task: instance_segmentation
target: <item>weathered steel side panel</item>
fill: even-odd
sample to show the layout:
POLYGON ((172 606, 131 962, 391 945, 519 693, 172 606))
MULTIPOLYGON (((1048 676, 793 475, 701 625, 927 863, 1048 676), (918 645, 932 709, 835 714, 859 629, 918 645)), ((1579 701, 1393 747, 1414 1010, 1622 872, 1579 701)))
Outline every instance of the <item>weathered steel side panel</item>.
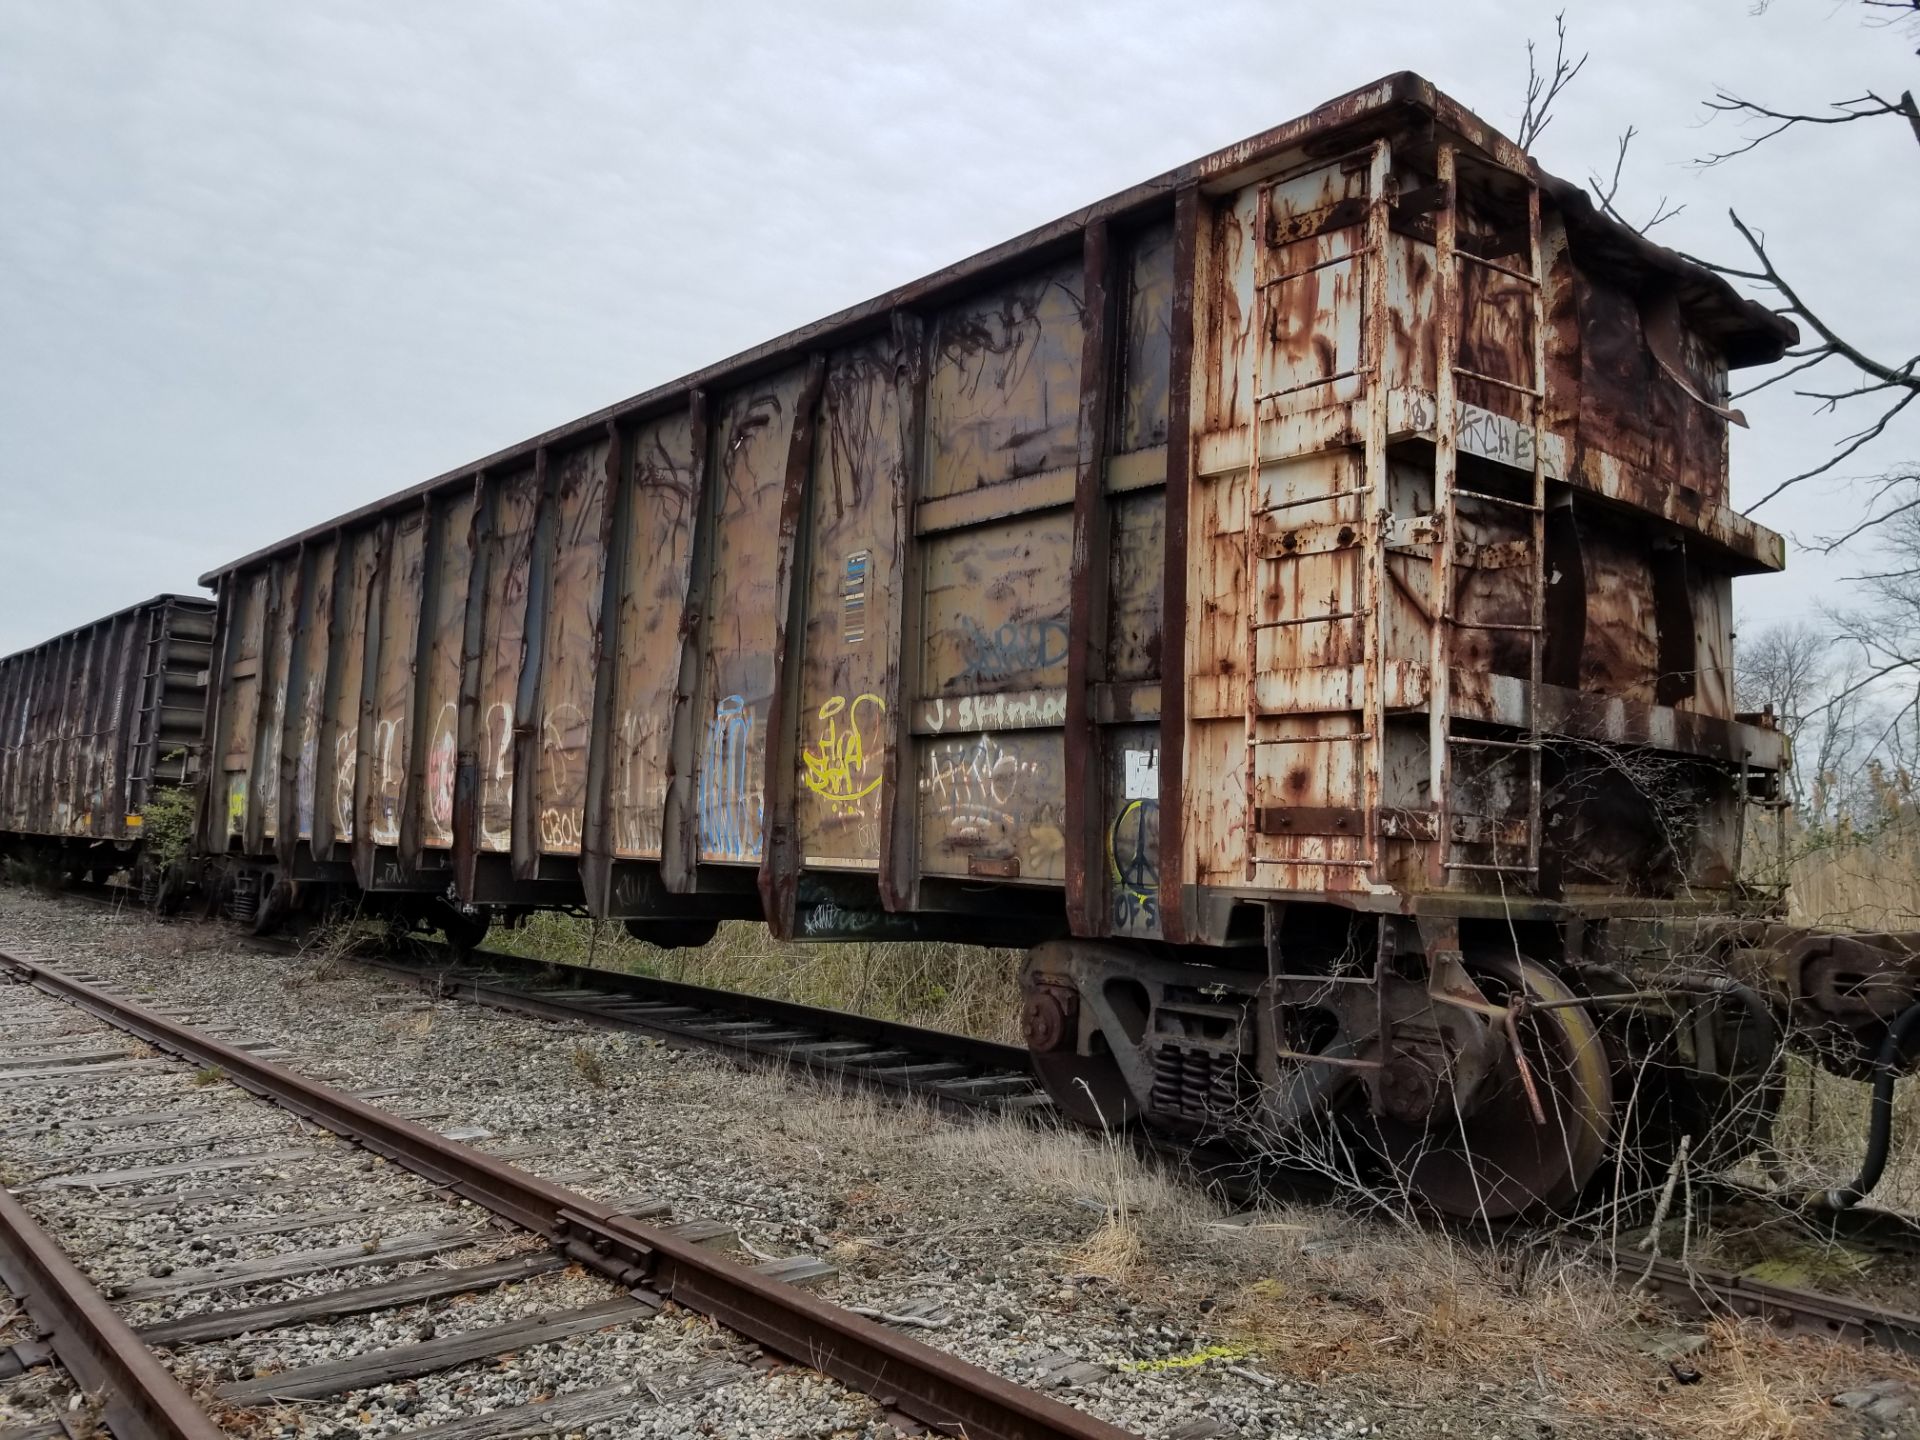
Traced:
POLYGON ((776 636, 780 621, 778 554, 780 509, 796 405, 804 384, 804 372, 792 371, 723 399, 713 429, 714 454, 707 481, 718 497, 701 691, 705 700, 698 755, 699 856, 702 862, 757 864, 763 851, 766 789, 767 719, 773 696, 776 636))
POLYGON ((254 753, 257 742, 258 706, 261 687, 270 576, 264 568, 242 579, 230 619, 235 644, 221 691, 220 703, 228 728, 218 770, 216 793, 221 802, 226 843, 244 839, 254 753))
POLYGON ((331 626, 340 541, 332 538, 309 547, 305 613, 308 628, 296 638, 301 649, 301 681, 299 692, 289 699, 293 708, 290 720, 295 747, 294 818, 296 840, 313 840, 317 790, 322 772, 321 731, 325 721, 325 705, 331 650, 345 638, 334 639, 331 626))
POLYGON ((31 823, 34 829, 44 829, 49 822, 38 787, 40 769, 43 764, 47 740, 46 723, 51 710, 48 692, 52 684, 55 663, 60 652, 60 645, 56 642, 40 648, 29 659, 30 677, 28 689, 25 747, 21 769, 19 809, 25 823, 31 823))
POLYGON ((695 512, 693 436, 689 414, 679 412, 639 427, 628 442, 634 457, 626 483, 631 489, 627 513, 626 570, 620 585, 620 645, 616 660, 612 747, 608 769, 614 853, 619 857, 656 859, 660 857, 672 743, 674 700, 688 624, 686 609, 695 512))
POLYGON ((290 675, 298 578, 297 555, 270 567, 267 574, 268 610, 263 631, 265 644, 261 661, 261 704, 253 742, 251 791, 248 818, 248 845, 251 850, 276 837, 279 811, 281 737, 290 675))
POLYGON ((1014 279, 941 314, 936 321, 929 385, 927 457, 914 526, 921 536, 919 691, 912 729, 931 738, 918 742, 919 851, 922 874, 1052 882, 1065 879, 1065 768, 1061 727, 1066 715, 1074 483, 1080 447, 1081 372, 1084 359, 1083 269, 1071 262, 1014 279))
POLYGON ((515 760, 516 708, 525 634, 528 589, 538 494, 536 474, 530 469, 498 480, 496 527, 488 542, 491 550, 482 647, 477 755, 479 766, 478 849, 504 853, 510 850, 515 760))
POLYGON ((393 528, 384 565, 385 577, 379 591, 377 670, 371 702, 371 751, 366 769, 366 793, 361 798, 361 812, 368 836, 378 846, 397 846, 413 733, 415 657, 423 581, 426 513, 417 507, 402 514, 393 528))
POLYGON ((1725 394, 1726 363, 1684 325, 1671 298, 1666 307, 1593 280, 1576 265, 1573 292, 1579 322, 1580 352, 1579 426, 1583 440, 1639 471, 1653 510, 1663 509, 1664 492, 1674 492, 1684 511, 1696 514, 1726 502, 1726 423, 1671 380, 1674 371, 1701 395, 1725 394))
POLYGON ((15 791, 17 777, 23 763, 26 727, 24 705, 28 659, 15 655, 0 665, 0 828, 15 832, 21 826, 15 791))
POLYGON ((73 756, 80 743, 78 719, 83 702, 89 635, 81 634, 69 638, 61 644, 63 652, 45 783, 48 807, 53 819, 53 832, 59 834, 72 833, 76 820, 71 769, 73 756))
POLYGON ((540 684, 539 761, 536 790, 538 844, 543 853, 572 855, 580 852, 585 816, 586 788, 604 561, 601 538, 606 489, 607 447, 604 443, 567 452, 549 463, 558 467, 553 499, 558 540, 552 564, 540 684))
POLYGON ((1117 683, 1160 680, 1163 633, 1165 624, 1163 579, 1166 521, 1166 503, 1163 485, 1118 497, 1112 507, 1108 632, 1108 677, 1117 683))
POLYGON ((1172 223, 1163 220, 1136 233, 1129 242, 1128 283, 1124 314, 1124 357, 1120 375, 1113 448, 1116 456, 1163 447, 1168 442, 1171 381, 1175 241, 1172 223))
POLYGON ((471 544, 476 505, 474 493, 469 490, 436 499, 433 522, 442 538, 435 570, 423 582, 435 588, 435 623, 424 663, 426 671, 422 705, 414 720, 426 747, 420 815, 422 844, 427 849, 449 849, 453 841, 453 799, 459 735, 458 706, 462 641, 473 559, 471 544))
POLYGON ((927 471, 920 493, 924 501, 957 496, 1024 477, 1071 470, 1076 461, 1081 353, 1081 274, 1076 261, 1014 281, 940 315, 929 386, 927 471))
POLYGON ((879 862, 884 754, 890 733, 888 718, 898 704, 896 638, 888 597, 900 581, 895 509, 904 502, 907 481, 891 345, 878 343, 832 356, 824 385, 821 422, 815 430, 804 565, 796 572, 805 587, 803 632, 791 642, 800 646, 797 707, 801 741, 796 813, 802 863, 806 867, 876 869, 879 862))
POLYGON ((356 839, 355 784, 360 758, 360 731, 371 592, 376 572, 378 534, 370 529, 355 532, 341 542, 335 586, 334 614, 337 618, 329 660, 328 696, 321 745, 323 799, 316 798, 316 813, 325 817, 324 827, 316 818, 315 845, 331 853, 331 846, 356 839))
POLYGON ((106 715, 117 673, 114 667, 119 626, 111 622, 90 627, 87 638, 86 655, 87 678, 74 724, 80 741, 70 776, 76 813, 72 834, 83 836, 94 835, 103 818, 105 792, 99 781, 108 730, 106 715))

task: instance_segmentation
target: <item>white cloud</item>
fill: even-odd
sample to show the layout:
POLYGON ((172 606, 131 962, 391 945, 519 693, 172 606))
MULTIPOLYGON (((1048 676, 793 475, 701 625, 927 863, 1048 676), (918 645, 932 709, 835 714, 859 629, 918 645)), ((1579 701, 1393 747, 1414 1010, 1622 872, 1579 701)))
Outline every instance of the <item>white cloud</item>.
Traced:
MULTIPOLYGON (((1271 4, 944 5, 335 4, 320 10, 191 0, 155 8, 70 1, 8 8, 0 27, 0 580, 0 654, 160 589, 182 588, 215 563, 915 277, 1401 67, 1420 70, 1504 129, 1517 119, 1524 35, 1550 36, 1552 4, 1271 4)), ((1916 331, 1911 287, 1889 284, 1920 221, 1910 139, 1886 130, 1790 139, 1732 167, 1701 173, 1681 164, 1725 133, 1694 128, 1715 83, 1800 105, 1901 82, 1912 48, 1828 8, 1634 2, 1574 14, 1575 42, 1594 56, 1541 147, 1545 162, 1574 179, 1609 161, 1620 128, 1641 126, 1630 180, 1638 201, 1664 189, 1690 208, 1662 237, 1690 249, 1731 254, 1724 207, 1737 200, 1821 298, 1871 342, 1893 349, 1916 331)), ((1757 428, 1736 450, 1738 492, 1748 495, 1814 457, 1844 428, 1784 395, 1749 407, 1757 428)), ((1796 559, 1796 577, 1747 585, 1740 603, 1760 615, 1795 611, 1834 571, 1796 559)), ((1777 528, 1817 530, 1832 506, 1812 495, 1761 515, 1777 528)))

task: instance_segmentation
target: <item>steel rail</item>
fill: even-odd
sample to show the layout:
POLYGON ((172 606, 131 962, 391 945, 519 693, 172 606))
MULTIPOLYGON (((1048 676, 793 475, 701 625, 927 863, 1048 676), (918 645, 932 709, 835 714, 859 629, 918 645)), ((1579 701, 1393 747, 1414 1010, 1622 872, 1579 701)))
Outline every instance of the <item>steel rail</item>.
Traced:
MULTIPOLYGON (((1705 1317, 1738 1316, 1764 1320, 1777 1329, 1920 1354, 1920 1318, 1836 1295, 1771 1284, 1727 1271, 1657 1260, 1630 1251, 1600 1251, 1601 1258, 1621 1281, 1656 1290, 1681 1310, 1705 1317)), ((1025 1063, 1025 1051, 888 1022, 742 994, 494 951, 478 951, 470 962, 586 987, 676 1000, 713 1014, 732 1013, 837 1031, 841 1021, 880 1028, 871 1038, 935 1053, 941 1039, 983 1047, 978 1053, 1013 1069, 1025 1063)), ((908 1082, 893 1083, 753 1043, 750 1036, 700 1034, 696 1019, 682 1032, 675 1021, 632 1019, 596 1010, 590 1002, 556 998, 451 973, 440 994, 521 1013, 655 1034, 668 1043, 704 1048, 744 1061, 846 1076, 876 1088, 908 1091, 962 1113, 992 1106, 956 1099, 908 1082)), ((1234 1203, 1251 1204, 1280 1192, 1295 1200, 1337 1203, 1339 1196, 1307 1175, 1270 1169, 1254 1176, 1243 1156, 1148 1135, 1135 1136, 1148 1151, 1234 1203)), ((1891 1211, 1814 1209, 1794 1217, 1842 1239, 1920 1254, 1920 1221, 1891 1211)), ((348 962, 429 989, 442 971, 413 963, 353 954, 348 962)), ((1772 1203, 1763 1193, 1729 1185, 1714 1191, 1723 1202, 1772 1203)))
POLYGON ((444 967, 352 952, 342 957, 347 963, 434 994, 544 1019, 568 1021, 645 1034, 677 1047, 710 1050, 732 1058, 801 1071, 883 1092, 908 1095, 953 1111, 1001 1110, 1014 1098, 1027 1107, 1052 1112, 1025 1048, 835 1010, 631 974, 530 959, 497 952, 476 952, 469 960, 444 967), (708 1028, 735 1018, 816 1032, 821 1041, 857 1040, 913 1056, 877 1067, 808 1051, 808 1042, 765 1040, 752 1031, 708 1028), (699 1014, 657 1018, 603 1008, 594 1002, 496 983, 474 972, 486 968, 571 982, 575 987, 601 990, 610 1004, 633 998, 682 1006, 699 1014), (913 1068, 940 1062, 964 1065, 983 1076, 1002 1074, 1031 1081, 1029 1095, 968 1097, 912 1074, 913 1068))
POLYGON ((1619 1278, 1654 1291, 1679 1308, 1707 1318, 1734 1317, 1758 1320, 1791 1333, 1863 1343, 1920 1357, 1920 1316, 1836 1295, 1774 1284, 1742 1275, 1624 1251, 1603 1252, 1619 1278))
POLYGON ((103 1397, 102 1419, 117 1440, 225 1440, 222 1428, 199 1406, 51 1236, 6 1188, 0 1185, 0 1276, 42 1333, 46 1345, 82 1391, 103 1397))
POLYGON ((612 1210, 605 1205, 334 1089, 25 957, 0 951, 0 967, 169 1053, 220 1071, 235 1083, 551 1241, 569 1257, 617 1282, 686 1305, 798 1364, 813 1368, 927 1425, 982 1440, 1130 1440, 1128 1432, 934 1348, 612 1210))

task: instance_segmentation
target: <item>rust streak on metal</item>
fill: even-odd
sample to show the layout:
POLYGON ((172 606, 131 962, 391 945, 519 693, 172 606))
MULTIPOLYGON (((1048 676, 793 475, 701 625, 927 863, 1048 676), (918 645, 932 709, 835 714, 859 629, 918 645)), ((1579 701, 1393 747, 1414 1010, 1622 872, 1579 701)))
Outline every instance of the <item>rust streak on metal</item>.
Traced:
POLYGON ((828 367, 825 354, 810 357, 794 406, 784 466, 774 556, 772 676, 767 712, 766 777, 757 887, 764 917, 776 938, 792 938, 801 864, 797 809, 801 675, 792 661, 789 639, 805 632, 807 588, 802 579, 809 570, 807 507, 816 428, 828 367))
POLYGON ((1194 381, 1196 309, 1195 280, 1203 219, 1203 203, 1198 187, 1190 184, 1177 193, 1175 205, 1175 247, 1167 458, 1164 610, 1169 619, 1163 633, 1159 787, 1161 877, 1159 903, 1163 935, 1174 944, 1188 939, 1184 891, 1186 878, 1184 824, 1188 662, 1186 636, 1188 604, 1189 532, 1194 441, 1200 421, 1194 406, 1194 381))
POLYGON ((1114 364, 1115 265, 1109 228, 1103 220, 1089 224, 1083 239, 1083 332, 1069 592, 1065 721, 1065 901, 1070 931, 1078 935, 1096 935, 1107 930, 1105 749, 1101 729, 1092 710, 1094 687, 1105 680, 1107 669, 1111 520, 1106 498, 1106 465, 1115 377, 1114 364))

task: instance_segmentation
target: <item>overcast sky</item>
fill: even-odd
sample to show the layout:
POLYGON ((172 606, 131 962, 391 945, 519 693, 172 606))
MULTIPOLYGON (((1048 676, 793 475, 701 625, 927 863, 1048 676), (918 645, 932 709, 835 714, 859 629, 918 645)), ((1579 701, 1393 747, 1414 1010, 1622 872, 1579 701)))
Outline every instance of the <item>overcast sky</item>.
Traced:
MULTIPOLYGON (((217 563, 930 271, 1400 68, 1416 69, 1511 134, 1519 116, 1527 33, 1551 40, 1553 3, 1229 3, 708 3, 244 3, 0 0, 0 654, 159 591, 186 588, 217 563)), ((1728 203, 1765 228, 1782 264, 1862 342, 1904 359, 1920 329, 1909 261, 1920 218, 1920 155, 1896 121, 1789 137, 1736 164, 1703 173, 1684 162, 1738 138, 1724 120, 1702 129, 1701 99, 1719 85, 1789 106, 1914 85, 1915 42, 1862 25, 1857 5, 1826 0, 1612 0, 1567 0, 1575 46, 1593 54, 1536 153, 1570 179, 1609 164, 1619 130, 1639 126, 1627 189, 1640 210, 1663 191, 1688 209, 1657 236, 1693 252, 1734 256, 1728 203)), ((1772 392, 1746 406, 1755 428, 1736 447, 1735 495, 1753 499, 1850 428, 1772 392)), ((1810 611, 1845 570, 1795 553, 1788 577, 1743 582, 1737 601, 1748 623, 1810 611)), ((1852 502, 1837 483, 1756 517, 1802 538, 1829 530, 1852 502)), ((1920 452, 1912 425, 1876 453, 1882 464, 1920 452)))

